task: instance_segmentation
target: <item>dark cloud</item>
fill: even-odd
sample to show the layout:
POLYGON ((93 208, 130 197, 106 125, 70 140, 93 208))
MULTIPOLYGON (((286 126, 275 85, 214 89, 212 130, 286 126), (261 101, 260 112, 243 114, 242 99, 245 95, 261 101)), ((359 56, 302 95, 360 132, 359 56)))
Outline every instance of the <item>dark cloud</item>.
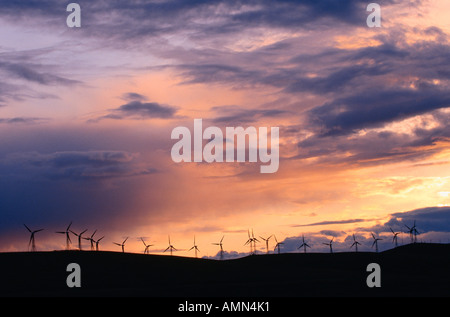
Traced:
POLYGON ((374 227, 364 229, 360 229, 361 231, 366 230, 377 232, 390 232, 390 228, 404 232, 407 232, 407 227, 405 226, 412 227, 416 223, 417 229, 421 234, 435 231, 438 232, 450 232, 450 207, 445 206, 443 207, 426 207, 404 212, 393 213, 388 221, 382 225, 378 225, 374 227))
POLYGON ((66 78, 53 74, 46 72, 41 72, 35 69, 38 68, 43 68, 43 66, 33 65, 21 63, 0 62, 0 70, 5 72, 20 79, 45 85, 70 85, 79 84, 79 81, 66 78))
MULTIPOLYGON (((200 1, 172 0, 152 2, 142 1, 127 2, 119 1, 81 1, 76 2, 81 6, 83 14, 83 24, 88 34, 108 36, 125 39, 148 37, 153 37, 177 31, 187 30, 194 35, 200 34, 204 36, 242 31, 243 28, 254 27, 288 28, 312 28, 311 23, 325 19, 330 19, 335 22, 357 25, 365 23, 367 2, 360 0, 345 0, 337 2, 332 0, 318 1, 277 1, 276 5, 271 1, 248 1, 232 0, 200 1), (216 15, 219 19, 205 20, 212 15, 216 15)), ((16 2, 18 1, 0 1, 1 15, 10 19, 25 17, 30 21, 46 19, 47 23, 54 22, 65 23, 65 11, 67 4, 55 0, 37 1, 31 0, 16 2)), ((394 2, 385 0, 382 5, 394 2)))
POLYGON ((212 123, 232 126, 249 124, 256 122, 261 119, 266 118, 281 117, 289 114, 289 112, 284 110, 274 109, 247 109, 243 107, 235 106, 217 106, 210 108, 215 114, 214 118, 212 119, 212 123))
POLYGON ((11 118, 0 118, 0 124, 35 124, 48 122, 50 120, 47 118, 27 117, 15 117, 11 118))
POLYGON ((9 170, 15 170, 17 175, 32 175, 52 180, 90 181, 149 174, 157 171, 152 168, 147 168, 140 170, 133 165, 137 154, 130 153, 123 151, 68 151, 66 152, 57 152, 48 154, 36 153, 37 152, 11 154, 3 162, 4 166, 9 166, 9 170))
POLYGON ((143 101, 147 101, 148 99, 147 97, 138 93, 133 92, 130 92, 122 94, 121 99, 128 101, 138 101, 142 102, 143 101))
POLYGON ((336 99, 319 107, 315 108, 309 112, 310 119, 321 129, 320 136, 326 136, 344 134, 349 134, 363 128, 373 128, 387 123, 404 119, 412 116, 430 112, 436 109, 450 107, 450 94, 446 91, 439 89, 423 89, 419 91, 408 89, 391 89, 387 90, 374 90, 366 91, 354 96, 336 99))
POLYGON ((176 117, 177 108, 166 105, 162 105, 156 102, 144 103, 140 101, 130 101, 129 103, 122 105, 117 108, 113 109, 109 111, 110 113, 104 116, 94 119, 88 120, 91 122, 96 122, 102 119, 149 119, 153 118, 166 119, 170 119, 176 117))
POLYGON ((293 227, 315 226, 322 225, 344 224, 353 223, 363 222, 367 221, 371 221, 374 219, 361 219, 357 218, 359 219, 350 219, 340 220, 328 221, 324 221, 306 224, 304 224, 290 225, 293 227))

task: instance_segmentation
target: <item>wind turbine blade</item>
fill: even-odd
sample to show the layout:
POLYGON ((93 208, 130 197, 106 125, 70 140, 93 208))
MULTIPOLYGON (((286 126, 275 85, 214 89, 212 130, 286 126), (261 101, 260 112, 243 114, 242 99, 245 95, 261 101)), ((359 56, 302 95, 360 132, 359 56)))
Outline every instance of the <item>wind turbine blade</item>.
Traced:
POLYGON ((43 229, 37 229, 39 230, 35 230, 34 233, 35 233, 45 230, 43 229))
POLYGON ((72 226, 72 221, 71 221, 66 230, 67 231, 69 231, 71 224, 72 226))
POLYGON ((373 238, 373 239, 377 239, 376 238, 372 232, 371 234, 373 238))
POLYGON ((223 236, 220 241, 221 244, 224 238, 224 236, 223 236))
POLYGON ((126 237, 126 238, 123 242, 122 244, 125 244, 126 240, 127 242, 128 237, 126 237))
POLYGON ((58 231, 55 233, 63 234, 67 233, 65 232, 58 231))
POLYGON ((24 224, 24 225, 29 232, 31 233, 32 232, 30 228, 24 224))

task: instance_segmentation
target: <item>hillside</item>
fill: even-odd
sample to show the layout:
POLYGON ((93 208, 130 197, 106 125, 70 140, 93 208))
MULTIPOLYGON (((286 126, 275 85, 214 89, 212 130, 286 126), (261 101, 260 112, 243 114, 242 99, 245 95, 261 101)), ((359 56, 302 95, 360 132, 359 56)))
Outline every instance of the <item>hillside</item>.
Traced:
POLYGON ((380 253, 367 252, 351 253, 299 253, 256 255, 238 259, 221 261, 171 256, 150 255, 114 252, 68 251, 0 253, 0 269, 2 273, 0 288, 0 296, 136 296, 185 297, 202 296, 251 297, 343 296, 450 296, 450 244, 422 244, 418 243, 400 247, 380 253), (66 279, 70 272, 66 272, 67 264, 74 262, 81 266, 81 288, 69 288, 66 284, 66 279), (381 288, 369 288, 366 284, 366 279, 370 272, 366 272, 367 264, 374 262, 381 266, 381 288))

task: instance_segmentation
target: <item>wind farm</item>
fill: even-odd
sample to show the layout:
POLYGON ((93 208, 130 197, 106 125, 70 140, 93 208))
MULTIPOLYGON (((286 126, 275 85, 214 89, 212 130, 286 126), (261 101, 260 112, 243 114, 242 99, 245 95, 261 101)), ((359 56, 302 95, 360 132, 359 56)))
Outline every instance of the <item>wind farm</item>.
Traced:
POLYGON ((266 244, 258 253, 253 229, 245 230, 247 241, 244 246, 250 245, 250 252, 236 258, 225 258, 226 250, 223 244, 225 235, 211 244, 220 248, 215 257, 205 256, 198 258, 201 246, 195 234, 189 247, 175 249, 170 235, 168 235, 168 246, 164 249, 158 249, 158 242, 150 244, 144 236, 132 238, 126 236, 122 242, 110 242, 121 249, 100 251, 99 244, 106 236, 95 238, 97 229, 84 238, 87 229, 78 233, 71 230, 71 221, 64 231, 53 231, 56 239, 64 233, 65 245, 59 251, 39 251, 36 236, 43 228, 35 230, 24 224, 29 234, 27 251, 0 253, 0 268, 10 272, 19 272, 25 263, 47 263, 45 267, 35 266, 28 270, 36 270, 34 283, 38 284, 40 278, 52 281, 40 289, 27 286, 28 281, 16 275, 7 277, 5 285, 0 285, 0 295, 24 296, 45 295, 69 295, 66 289, 54 284, 55 277, 50 276, 56 266, 71 262, 83 264, 83 280, 89 280, 88 286, 78 293, 84 296, 100 296, 109 286, 108 294, 121 295, 176 296, 196 294, 200 296, 226 296, 242 294, 256 296, 329 296, 335 294, 342 296, 393 296, 422 295, 432 283, 435 294, 450 295, 445 281, 450 282, 450 273, 441 274, 450 263, 450 244, 426 243, 417 241, 413 234, 420 235, 416 223, 403 232, 390 230, 394 239, 383 239, 371 232, 364 243, 361 235, 352 234, 349 242, 337 241, 334 236, 326 242, 307 240, 304 234, 293 240, 289 238, 279 241, 274 233, 260 237, 266 244), (371 290, 361 282, 365 280, 365 266, 369 263, 377 263, 383 267, 383 289, 371 290), (139 252, 125 251, 127 241, 140 241, 145 248, 139 252), (266 270, 279 271, 278 267, 284 267, 275 279, 263 279, 266 270), (411 274, 425 274, 427 266, 435 274, 426 278, 410 279, 411 274), (402 234, 414 237, 409 243, 399 245, 397 238, 402 234), (78 238, 78 248, 70 248, 70 233, 78 238), (378 242, 385 241, 395 246, 384 250, 379 249, 378 242), (173 256, 173 252, 186 250, 187 256, 173 256), (80 244, 82 240, 89 241, 91 248, 85 248, 80 244), (313 251, 324 244, 329 250, 323 249, 313 251), (305 287, 312 289, 312 293, 304 292, 305 287), (235 283, 239 283, 240 287, 236 294, 235 283), (103 268, 101 274, 93 268, 103 268), (271 287, 260 287, 267 282, 271 287), (336 252, 336 244, 342 246, 336 252), (215 288, 209 288, 213 280, 215 288), (211 275, 214 270, 221 273, 211 275), (361 251, 361 246, 365 246, 365 250, 361 251), (136 276, 145 277, 138 280, 136 276), (272 246, 268 243, 273 239, 272 246))
MULTIPOLYGON (((296 237, 287 237, 280 242, 274 233, 258 237, 264 242, 263 246, 257 247, 260 240, 255 237, 254 228, 246 230, 246 239, 243 245, 250 247, 248 252, 237 252, 232 249, 228 250, 224 248, 223 242, 225 235, 223 235, 219 241, 208 243, 219 247, 215 255, 203 254, 203 258, 220 259, 231 258, 230 253, 234 254, 233 258, 254 255, 292 253, 300 252, 307 253, 325 253, 327 249, 329 253, 345 252, 349 249, 359 252, 373 252, 377 253, 381 250, 396 248, 400 245, 419 243, 418 238, 420 234, 415 219, 412 226, 403 223, 404 230, 399 230, 400 226, 395 230, 391 227, 387 228, 391 235, 389 238, 386 231, 383 236, 377 236, 373 233, 367 234, 359 233, 361 238, 357 240, 355 233, 346 236, 351 239, 338 240, 333 236, 325 241, 321 241, 315 238, 307 242, 303 233, 296 237), (399 239, 403 234, 409 238, 403 239, 399 244, 399 239), (387 241, 380 246, 379 242, 387 241)), ((99 245, 106 235, 96 239, 97 229, 89 233, 88 229, 78 232, 71 229, 73 223, 71 220, 64 231, 49 231, 60 235, 64 235, 65 240, 64 250, 89 251, 100 251, 99 245), (77 240, 77 248, 72 246, 74 236, 77 240), (89 247, 83 245, 83 240, 89 241, 89 247)), ((132 238, 133 241, 140 241, 144 247, 142 254, 164 254, 168 253, 172 256, 174 251, 179 251, 179 256, 193 257, 197 258, 201 248, 196 241, 196 235, 193 236, 193 244, 180 249, 175 248, 171 241, 171 236, 168 234, 168 244, 165 248, 161 249, 161 243, 157 243, 148 244, 145 240, 143 235, 132 238)), ((45 229, 32 230, 24 224, 29 234, 27 247, 26 251, 34 251, 38 250, 35 235, 45 229)), ((126 253, 125 246, 130 236, 128 234, 121 243, 114 241, 108 242, 119 247, 122 253, 126 253)), ((115 251, 116 249, 109 247, 103 243, 103 250, 108 251, 115 251)), ((130 253, 139 252, 132 245, 130 253)))

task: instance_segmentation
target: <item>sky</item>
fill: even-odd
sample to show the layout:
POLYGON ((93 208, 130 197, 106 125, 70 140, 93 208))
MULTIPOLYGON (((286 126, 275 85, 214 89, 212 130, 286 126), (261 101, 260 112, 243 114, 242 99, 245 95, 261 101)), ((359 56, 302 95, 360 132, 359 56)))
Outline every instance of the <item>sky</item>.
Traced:
MULTIPOLYGON (((218 258, 218 243, 222 237, 226 257, 244 256, 250 251, 246 242, 251 231, 258 240, 257 253, 267 252, 261 237, 275 236, 269 240, 269 252, 273 252, 276 240, 283 243, 281 252, 301 252, 302 235, 311 247, 307 252, 327 252, 332 238, 334 251, 352 251, 353 235, 361 243, 359 250, 374 251, 372 234, 378 238, 380 251, 394 247, 392 230, 399 233, 398 244, 411 243, 407 228, 416 223, 419 241, 450 243, 450 42, 449 1, 440 0, 380 0, 381 28, 366 25, 368 1, 229 1, 158 0, 154 1, 77 1, 81 9, 81 27, 67 27, 67 3, 55 0, 0 1, 0 251, 27 251, 29 234, 23 224, 34 230, 45 228, 35 236, 37 250, 64 250, 65 237, 54 232, 63 230, 72 222, 71 230, 101 238, 101 250, 122 251, 117 245, 127 237, 126 252, 144 252, 142 239, 152 246, 149 252, 161 255, 168 245, 168 235, 179 256, 194 256, 193 245, 194 234, 201 256, 218 258), (261 162, 173 162, 171 130, 183 126, 193 131, 194 118, 203 120, 203 127, 279 127, 279 169, 274 173, 260 173, 261 162)), ((72 234, 72 248, 77 248, 76 237, 72 234)), ((83 241, 83 249, 89 249, 89 241, 83 241)))

